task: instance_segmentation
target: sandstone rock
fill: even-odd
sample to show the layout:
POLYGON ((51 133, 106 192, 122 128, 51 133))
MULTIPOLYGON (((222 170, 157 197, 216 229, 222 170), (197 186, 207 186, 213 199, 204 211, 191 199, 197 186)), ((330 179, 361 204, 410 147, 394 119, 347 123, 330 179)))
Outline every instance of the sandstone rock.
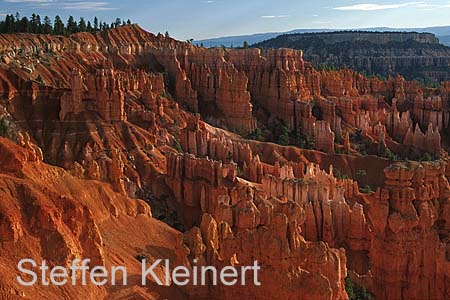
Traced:
MULTIPOLYGON (((438 186, 439 177, 445 172, 439 164, 435 167, 433 163, 415 164, 410 165, 400 164, 394 165, 385 170, 386 179, 386 186, 377 192, 373 204, 370 209, 369 217, 376 230, 371 242, 371 255, 373 262, 374 287, 377 297, 399 299, 403 298, 414 299, 426 298, 445 299, 448 279, 436 265, 448 266, 450 262, 442 257, 442 243, 437 232, 433 227, 436 223, 436 208, 433 201, 439 194, 429 193, 433 190, 432 186, 438 186), (400 288, 401 282, 409 283, 400 288), (388 263, 395 260, 396 264, 388 263), (424 285, 428 288, 418 288, 424 285), (399 280, 400 276, 406 280, 399 280), (382 248, 386 251, 379 252, 382 248)), ((446 179, 442 184, 448 186, 446 179)))
MULTIPOLYGON (((449 145, 441 135, 448 128, 449 83, 443 83, 441 89, 424 89, 399 77, 386 80, 366 77, 351 70, 319 71, 303 60, 301 51, 282 49, 263 52, 256 49, 232 50, 204 49, 148 33, 136 26, 126 26, 97 34, 80 33, 70 37, 24 35, 0 37, 0 54, 25 52, 28 58, 19 58, 24 66, 33 66, 43 81, 39 83, 20 67, 0 68, 0 90, 8 110, 28 134, 17 134, 19 147, 9 142, 1 143, 0 170, 3 174, 5 199, 0 206, 0 240, 7 245, 8 258, 24 248, 38 258, 44 257, 64 262, 73 257, 91 256, 100 264, 118 260, 136 270, 135 252, 151 252, 153 258, 162 254, 153 248, 164 249, 181 264, 192 268, 195 258, 199 265, 246 265, 257 259, 264 265, 263 288, 189 287, 182 291, 167 286, 164 294, 152 285, 135 292, 100 289, 80 291, 82 299, 141 297, 196 298, 232 299, 246 297, 255 299, 346 299, 344 284, 347 268, 366 278, 362 281, 379 299, 447 299, 448 289, 449 177, 448 167, 442 163, 398 166, 386 170, 386 183, 373 194, 360 194, 357 180, 334 178, 332 165, 362 182, 378 187, 382 182, 381 170, 390 162, 374 155, 360 156, 358 144, 349 137, 360 129, 362 142, 379 142, 367 148, 369 154, 406 153, 413 151, 436 153, 449 145), (275 118, 283 120, 290 129, 315 139, 317 151, 247 140, 210 124, 244 133, 252 132, 256 127, 253 104, 257 104, 275 118), (154 212, 165 208, 175 210, 187 231, 184 235, 150 219, 150 209, 143 201, 129 199, 126 194, 156 202, 154 212), (335 139, 341 141, 349 155, 333 155, 335 139), (44 153, 47 162, 69 169, 74 178, 65 171, 42 164, 44 153), (362 168, 368 173, 363 180, 354 174, 362 168), (37 64, 32 55, 37 55, 47 63, 37 64), (184 105, 203 116, 186 112, 184 105), (156 235, 160 244, 153 246, 156 235)), ((9 264, 0 263, 0 273, 13 274, 9 264)))
POLYGON ((410 127, 407 132, 403 142, 405 145, 417 147, 419 149, 429 153, 438 153, 441 149, 441 137, 439 133, 439 129, 437 128, 434 130, 431 123, 430 123, 427 130, 426 134, 423 134, 420 128, 417 124, 413 133, 410 127))

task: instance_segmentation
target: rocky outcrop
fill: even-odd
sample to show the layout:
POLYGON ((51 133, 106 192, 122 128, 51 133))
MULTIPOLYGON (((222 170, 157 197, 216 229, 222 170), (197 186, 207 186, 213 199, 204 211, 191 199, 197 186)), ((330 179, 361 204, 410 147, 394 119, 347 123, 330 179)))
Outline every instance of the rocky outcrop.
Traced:
MULTIPOLYGON (((2 253, 0 271, 2 275, 0 280, 2 299, 39 299, 61 294, 70 299, 82 297, 86 299, 96 299, 106 296, 111 299, 118 299, 124 295, 134 298, 142 292, 144 287, 133 290, 123 287, 111 292, 107 287, 71 285, 56 288, 50 286, 44 289, 40 286, 28 287, 19 285, 16 279, 18 274, 17 262, 25 257, 33 259, 38 262, 46 260, 49 266, 67 266, 75 259, 91 259, 89 267, 100 266, 111 267, 117 257, 121 256, 121 264, 127 267, 130 276, 139 277, 140 263, 134 258, 137 248, 149 247, 149 240, 133 231, 138 228, 144 232, 159 232, 159 241, 165 244, 182 258, 181 237, 166 226, 152 220, 149 206, 141 200, 134 200, 114 192, 109 185, 94 181, 76 179, 63 170, 43 163, 36 159, 36 148, 26 134, 21 137, 18 145, 0 137, 0 149, 2 156, 0 163, 0 185, 9 189, 1 189, 0 218, 0 240, 2 244, 2 253), (132 248, 127 241, 132 235, 136 240, 132 248), (106 233, 114 231, 114 237, 106 233)), ((155 288, 154 292, 158 294, 164 293, 162 289, 155 288)))
POLYGON ((373 233, 371 239, 371 248, 372 268, 376 296, 383 299, 446 299, 449 295, 449 279, 450 261, 446 255, 447 234, 440 236, 442 223, 437 223, 440 213, 440 202, 448 203, 449 184, 446 176, 446 164, 438 162, 418 164, 410 163, 393 165, 385 170, 386 181, 385 186, 377 191, 371 203, 368 216, 373 226, 373 233))
POLYGON ((67 114, 70 113, 78 114, 84 110, 82 102, 82 95, 83 91, 82 82, 82 76, 80 71, 76 69, 72 70, 71 86, 71 90, 69 93, 65 93, 61 98, 61 102, 60 104, 61 108, 60 115, 60 119, 64 120, 67 114))
POLYGON ((206 127, 206 124, 200 120, 200 115, 190 117, 187 121, 187 126, 181 130, 180 137, 181 145, 184 151, 200 157, 207 157, 225 162, 233 161, 240 163, 245 163, 249 164, 252 159, 253 154, 248 144, 226 138, 223 134, 216 135, 212 134, 206 127))
POLYGON ((296 51, 284 49, 277 51, 269 52, 266 57, 262 57, 258 49, 250 50, 236 51, 232 50, 229 54, 229 60, 240 70, 244 71, 249 79, 249 90, 253 100, 259 103, 265 108, 279 118, 283 120, 291 128, 295 128, 295 112, 294 107, 297 100, 304 99, 311 96, 311 92, 304 88, 306 85, 306 78, 301 74, 300 69, 303 65, 302 55, 301 51, 296 51))
POLYGON ((177 49, 155 49, 154 55, 155 55, 157 60, 164 68, 168 72, 169 80, 169 85, 172 91, 175 98, 182 103, 186 105, 190 109, 195 112, 199 112, 198 101, 198 95, 196 91, 192 88, 192 84, 185 71, 181 67, 180 62, 177 57, 177 49))
MULTIPOLYGON (((243 296, 254 299, 346 299, 344 279, 348 273, 381 299, 445 299, 448 279, 447 269, 449 217, 447 186, 448 168, 444 163, 411 163, 409 171, 386 171, 386 182, 383 186, 382 170, 394 159, 421 157, 427 152, 446 159, 447 138, 443 135, 448 129, 449 84, 444 82, 439 90, 424 88, 399 76, 384 80, 366 77, 351 70, 319 71, 303 59, 301 51, 282 49, 263 52, 256 50, 203 49, 159 35, 155 36, 135 26, 123 27, 97 34, 81 33, 68 38, 27 35, 1 37, 12 44, 0 46, 0 53, 9 57, 0 68, 0 101, 11 117, 1 123, 0 129, 13 125, 18 146, 10 142, 1 142, 0 174, 5 205, 0 204, 0 236, 8 242, 0 258, 0 273, 15 274, 10 262, 24 249, 39 259, 45 257, 58 262, 74 257, 93 256, 99 264, 125 263, 136 275, 140 270, 136 255, 152 259, 166 255, 181 265, 240 266, 259 260, 263 266, 263 288, 227 288, 219 286, 177 288, 172 286, 159 289, 156 285, 119 289, 87 289, 80 292, 83 299, 160 298, 232 299, 243 296), (281 124, 291 143, 308 142, 309 150, 244 139, 236 133, 253 133, 254 138, 270 137, 273 124, 281 124), (137 198, 143 198, 151 204, 155 216, 184 232, 180 233, 151 219, 149 207, 137 198), (57 245, 57 253, 48 248, 52 244, 57 245), (382 186, 374 195, 371 190, 382 186)), ((53 291, 47 298, 60 297, 61 291, 53 291)), ((66 295, 75 295, 75 288, 62 291, 66 295)), ((30 299, 43 292, 27 291, 30 299)))
POLYGON ((421 130, 417 124, 413 133, 411 130, 411 128, 409 128, 405 136, 403 143, 408 146, 413 146, 419 149, 429 153, 438 153, 441 148, 441 137, 437 126, 434 130, 431 122, 425 134, 421 130))
MULTIPOLYGON (((152 113, 160 109, 158 95, 171 96, 194 112, 199 112, 199 102, 203 119, 222 127, 246 134, 253 132, 257 126, 254 115, 253 102, 264 108, 267 112, 284 121, 290 130, 300 132, 313 140, 316 134, 316 121, 327 121, 338 142, 343 140, 347 124, 351 127, 350 132, 360 128, 377 139, 380 127, 376 133, 374 126, 381 124, 387 127, 386 133, 401 144, 408 129, 404 128, 405 122, 397 129, 395 117, 387 117, 397 109, 389 105, 395 98, 402 118, 406 107, 416 100, 415 108, 410 114, 413 121, 418 122, 423 130, 430 123, 440 127, 440 132, 447 127, 447 105, 434 105, 431 111, 420 104, 420 97, 433 99, 439 93, 444 102, 448 97, 444 82, 442 91, 433 91, 421 88, 414 82, 408 82, 399 76, 383 81, 377 78, 368 78, 349 69, 336 71, 316 71, 309 62, 303 61, 303 52, 287 49, 269 50, 263 53, 257 49, 229 50, 199 48, 158 35, 147 33, 137 26, 125 26, 111 31, 106 35, 82 33, 74 35, 70 38, 36 40, 30 35, 24 35, 14 42, 17 47, 24 47, 27 51, 21 52, 14 48, 6 47, 3 51, 18 63, 24 65, 35 64, 35 56, 46 63, 33 67, 31 74, 15 67, 10 77, 17 76, 13 83, 11 79, 4 80, 5 93, 10 97, 20 89, 20 93, 32 96, 34 102, 40 97, 61 97, 61 117, 65 118, 72 111, 76 114, 82 111, 97 111, 105 120, 122 121, 129 116, 134 120, 143 119, 152 123, 156 116, 144 110, 128 108, 125 98, 136 91, 143 93, 148 87, 144 87, 140 78, 151 76, 156 90, 141 99, 152 113), (146 75, 134 79, 128 70, 122 70, 124 65, 152 70, 146 75), (57 93, 48 88, 42 89, 37 82, 61 88, 57 93), (165 72, 165 78, 156 78, 153 72, 165 72), (88 67, 85 62, 87 56, 92 57, 88 67), (31 84, 22 79, 30 79, 36 81, 31 84), (164 90, 163 82, 167 83, 167 91, 164 90), (105 93, 104 88, 112 90, 105 93), (118 60, 117 53, 122 56, 118 60)), ((330 144, 321 150, 332 152, 330 144)), ((12 60, 9 65, 15 66, 12 60)))
POLYGON ((175 95, 188 104, 188 106, 196 112, 201 108, 203 112, 209 113, 214 117, 219 119, 224 118, 226 126, 234 130, 244 133, 252 133, 256 128, 256 121, 252 115, 252 105, 250 101, 250 95, 247 89, 247 84, 248 80, 244 73, 239 71, 230 63, 225 60, 225 53, 223 50, 213 49, 209 50, 193 48, 189 49, 180 48, 172 50, 166 49, 157 53, 156 57, 164 65, 169 66, 169 75, 174 85, 175 95), (184 91, 189 88, 179 88, 180 85, 191 86, 195 93, 192 98, 197 98, 194 100, 185 100, 184 91), (211 114, 215 107, 219 109, 222 115, 217 115, 211 114))
POLYGON ((301 288, 303 298, 315 297, 319 299, 347 299, 341 280, 347 275, 341 266, 345 261, 344 250, 331 249, 324 244, 307 243, 302 236, 300 227, 308 221, 300 199, 275 198, 263 192, 241 183, 236 179, 236 165, 227 165, 206 159, 198 159, 191 155, 181 155, 170 154, 168 158, 168 167, 169 173, 166 179, 182 209, 185 222, 190 222, 200 227, 202 235, 193 229, 184 235, 196 241, 189 246, 192 250, 192 260, 203 261, 210 265, 225 266, 230 262, 236 265, 252 263, 255 259, 265 266, 265 270, 261 274, 262 286, 258 288, 250 287, 227 289, 220 285, 212 291, 212 295, 221 299, 231 299, 240 294, 265 299, 270 299, 281 294, 290 299, 297 299, 298 295, 291 286, 298 282, 306 282, 305 289, 301 288), (272 284, 274 277, 287 283, 281 289, 273 288, 272 284), (312 259, 321 255, 328 257, 325 264, 312 259), (310 292, 306 287, 313 283, 320 291, 310 292), (204 247, 200 245, 206 245, 206 251, 195 251, 204 247), (306 271, 292 271, 297 269, 306 271))
POLYGON ((315 34, 293 35, 289 36, 289 40, 295 41, 312 36, 316 37, 327 44, 335 44, 343 42, 350 42, 365 41, 376 44, 386 44, 394 42, 400 42, 412 41, 425 44, 439 44, 439 39, 434 34, 428 33, 400 32, 367 32, 361 31, 351 32, 341 31, 343 32, 321 33, 315 34))
POLYGON ((335 247, 345 246, 354 251, 368 251, 370 247, 369 229, 365 219, 361 204, 355 203, 352 209, 349 202, 345 200, 345 195, 351 200, 360 193, 356 185, 356 194, 353 183, 337 180, 332 174, 332 169, 329 174, 321 170, 316 166, 311 164, 307 166, 306 170, 301 179, 289 178, 283 179, 269 174, 264 177, 262 183, 263 190, 270 196, 285 198, 298 204, 303 208, 306 214, 306 218, 305 222, 302 226, 305 238, 310 241, 324 241, 335 247))
POLYGON ((60 118, 63 122, 68 114, 78 114, 84 111, 92 111, 97 112, 104 121, 125 121, 127 117, 125 105, 125 96, 131 93, 139 92, 141 96, 140 100, 146 109, 153 111, 158 111, 157 97, 161 95, 164 91, 164 83, 162 77, 154 74, 148 74, 142 70, 135 74, 128 72, 118 72, 111 66, 96 70, 95 74, 88 74, 83 76, 77 68, 72 71, 71 90, 63 94, 60 101, 61 109, 60 114, 60 118))
POLYGON ((254 45, 254 47, 273 48, 282 48, 286 47, 303 50, 305 59, 320 67, 326 66, 337 67, 347 66, 353 69, 369 74, 377 74, 385 76, 394 76, 401 74, 411 80, 419 76, 427 80, 431 79, 437 82, 450 79, 450 73, 444 69, 450 63, 450 48, 440 44, 435 35, 428 33, 400 32, 391 33, 387 32, 347 32, 314 33, 283 35, 254 45))
POLYGON ((318 121, 315 125, 315 132, 316 148, 321 151, 323 151, 327 153, 334 153, 334 148, 335 134, 331 129, 329 123, 328 123, 324 121, 318 121))
POLYGON ((440 96, 431 96, 426 99, 423 98, 423 96, 418 96, 414 99, 413 106, 413 111, 414 119, 423 126, 430 124, 435 128, 437 127, 440 131, 444 128, 448 128, 449 116, 449 112, 446 110, 444 110, 444 102, 440 96))
POLYGON ((212 212, 216 210, 220 210, 223 217, 233 225, 232 221, 232 215, 230 210, 220 206, 221 201, 227 201, 223 196, 229 196, 226 189, 223 184, 225 180, 232 182, 236 182, 237 170, 237 164, 223 164, 222 162, 196 158, 195 156, 186 154, 185 155, 169 154, 167 161, 168 177, 165 179, 168 185, 172 190, 176 199, 179 204, 182 216, 188 227, 196 224, 199 225, 201 214, 203 212, 212 212))
POLYGON ((341 267, 345 260, 345 256, 342 250, 331 249, 323 243, 315 243, 307 242, 301 237, 297 222, 292 220, 284 213, 272 211, 269 203, 263 204, 266 208, 263 219, 257 218, 257 222, 251 221, 258 209, 249 203, 245 203, 248 199, 238 204, 237 210, 238 226, 245 226, 245 230, 236 232, 228 223, 216 221, 212 216, 207 214, 203 214, 200 230, 192 230, 186 234, 189 238, 196 233, 196 242, 190 247, 197 250, 199 244, 205 246, 205 251, 198 253, 194 251, 192 257, 212 265, 224 266, 230 262, 237 266, 251 264, 255 258, 265 267, 260 273, 261 287, 256 287, 249 285, 232 289, 227 288, 219 284, 212 293, 212 297, 223 299, 233 299, 237 297, 253 297, 259 299, 271 299, 282 296, 287 299, 346 299, 347 297, 340 282, 347 275, 341 267), (327 257, 323 261, 321 257, 327 257), (336 268, 339 272, 335 272, 336 268))
MULTIPOLYGON (((446 128, 446 114, 439 104, 427 105, 429 111, 432 106, 435 112, 424 112, 420 102, 423 92, 416 83, 406 81, 400 76, 384 81, 374 78, 369 79, 358 74, 351 70, 329 71, 320 72, 313 69, 309 63, 303 61, 302 52, 288 49, 268 50, 263 56, 259 49, 231 50, 228 59, 240 70, 244 71, 249 79, 249 90, 253 100, 282 120, 291 130, 300 129, 304 133, 315 139, 317 149, 330 153, 334 152, 334 138, 343 139, 343 121, 355 128, 360 128, 366 134, 372 135, 377 140, 381 132, 388 134, 402 144, 409 129, 413 131, 414 125, 409 112, 400 112, 396 106, 405 106, 407 102, 415 103, 414 121, 425 127, 430 123, 446 128), (392 105, 386 104, 385 99, 391 99, 392 105)), ((439 144, 434 137, 433 152, 438 151, 439 144)))
POLYGON ((390 133, 393 138, 397 140, 401 141, 406 138, 405 136, 409 130, 410 132, 413 126, 413 123, 411 119, 409 111, 401 113, 397 110, 396 101, 393 104, 393 110, 388 117, 386 124, 387 129, 390 133))

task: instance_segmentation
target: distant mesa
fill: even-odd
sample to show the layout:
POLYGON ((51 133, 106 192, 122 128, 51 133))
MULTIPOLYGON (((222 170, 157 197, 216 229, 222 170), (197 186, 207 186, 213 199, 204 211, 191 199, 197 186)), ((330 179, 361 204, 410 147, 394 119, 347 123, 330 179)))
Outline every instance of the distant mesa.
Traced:
MULTIPOLYGON (((202 44, 206 47, 218 47, 222 46, 229 47, 241 47, 246 40, 250 44, 258 43, 285 34, 313 33, 322 32, 334 32, 340 30, 340 29, 297 29, 286 32, 273 32, 259 33, 246 35, 219 37, 200 40, 194 42, 199 45, 202 44)), ((426 32, 435 34, 443 44, 450 46, 450 26, 443 26, 439 27, 415 28, 391 28, 385 27, 365 28, 353 29, 359 31, 392 32, 417 32, 421 33, 426 32)), ((348 29, 341 29, 344 30, 350 30, 348 29)))
POLYGON ((425 85, 435 85, 442 81, 450 80, 450 47, 441 44, 435 34, 429 33, 405 32, 341 31, 336 32, 309 33, 299 34, 287 34, 252 45, 259 48, 290 48, 303 50, 305 59, 311 62, 317 67, 321 69, 327 68, 336 69, 349 67, 367 75, 377 75, 385 77, 401 75, 410 80, 417 80, 425 85))

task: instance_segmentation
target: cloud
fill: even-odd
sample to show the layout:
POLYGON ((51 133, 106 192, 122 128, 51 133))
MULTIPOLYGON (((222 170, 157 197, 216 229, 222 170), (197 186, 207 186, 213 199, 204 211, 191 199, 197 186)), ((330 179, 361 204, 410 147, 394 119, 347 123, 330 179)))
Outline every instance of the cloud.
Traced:
POLYGON ((356 5, 337 7, 333 8, 334 10, 347 11, 374 11, 379 10, 396 9, 405 7, 416 6, 426 4, 423 2, 407 2, 409 3, 388 4, 354 4, 356 5))
POLYGON ((67 2, 61 3, 62 9, 71 10, 80 10, 99 11, 115 10, 119 8, 117 8, 108 6, 111 4, 108 2, 97 2, 93 1, 95 2, 67 2))
POLYGON ((4 2, 13 3, 43 3, 56 2, 53 0, 4 0, 4 2))
POLYGON ((435 4, 421 3, 416 5, 417 8, 425 10, 431 10, 441 8, 450 8, 450 3, 448 4, 435 4))
POLYGON ((103 1, 76 1, 54 0, 4 0, 4 2, 21 4, 28 5, 34 5, 38 8, 39 7, 47 7, 51 5, 57 4, 60 9, 68 10, 91 11, 102 11, 115 10, 119 8, 111 7, 109 2, 103 1))
POLYGON ((289 15, 264 15, 259 17, 269 19, 282 18, 287 18, 291 16, 289 15))

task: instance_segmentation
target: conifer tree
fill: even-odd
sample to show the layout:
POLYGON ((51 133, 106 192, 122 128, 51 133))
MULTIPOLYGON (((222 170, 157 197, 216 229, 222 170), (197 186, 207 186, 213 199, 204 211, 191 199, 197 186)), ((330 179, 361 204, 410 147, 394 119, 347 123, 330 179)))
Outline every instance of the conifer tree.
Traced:
POLYGON ((42 33, 47 34, 51 34, 53 29, 52 26, 52 24, 50 18, 47 16, 45 16, 44 19, 43 27, 42 29, 42 33))
POLYGON ((93 29, 95 30, 93 31, 98 31, 99 29, 99 21, 97 17, 95 15, 93 23, 94 25, 93 29))
POLYGON ((30 32, 30 23, 27 17, 24 17, 20 20, 19 25, 19 31, 17 32, 25 33, 30 32))
POLYGON ((20 19, 21 21, 20 14, 17 12, 16 11, 15 18, 13 24, 14 24, 14 28, 12 32, 20 32, 20 19))
POLYGON ((53 33, 57 35, 64 35, 65 33, 65 26, 61 19, 59 15, 58 14, 55 18, 54 25, 53 33))
POLYGON ((36 14, 33 13, 31 16, 30 23, 30 28, 32 33, 37 33, 37 20, 36 22, 37 17, 36 14))
POLYGON ((100 22, 98 18, 95 16, 92 23, 90 20, 86 21, 82 16, 77 23, 71 15, 69 17, 65 25, 60 16, 56 15, 53 23, 47 15, 42 20, 40 15, 33 13, 28 19, 26 16, 21 17, 19 13, 14 14, 7 14, 4 20, 0 22, 0 33, 26 33, 41 34, 68 35, 78 32, 95 32, 128 25, 132 24, 129 18, 126 22, 117 17, 110 25, 105 22, 100 22))
POLYGON ((78 31, 81 32, 86 32, 87 30, 87 26, 85 21, 83 17, 81 17, 79 22, 78 24, 77 33, 78 31))
POLYGON ((14 32, 15 28, 15 19, 13 15, 11 14, 12 15, 7 15, 5 21, 5 27, 4 32, 6 33, 10 33, 14 32))
POLYGON ((89 32, 93 32, 94 31, 92 25, 90 21, 89 22, 88 20, 87 25, 86 31, 89 32))
POLYGON ((67 35, 69 35, 78 31, 78 26, 76 22, 74 20, 73 16, 69 16, 66 27, 67 29, 67 35))

